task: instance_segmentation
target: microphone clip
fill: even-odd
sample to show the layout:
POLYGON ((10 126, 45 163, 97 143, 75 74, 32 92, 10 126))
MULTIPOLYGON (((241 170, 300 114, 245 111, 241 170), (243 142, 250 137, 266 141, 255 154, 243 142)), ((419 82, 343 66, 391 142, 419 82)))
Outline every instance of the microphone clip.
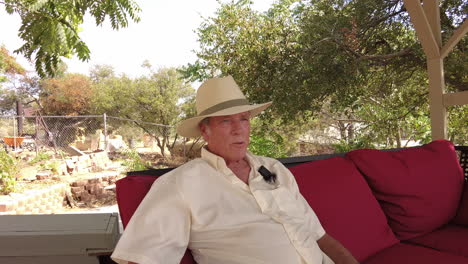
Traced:
POLYGON ((261 174, 265 181, 271 184, 275 183, 276 181, 276 174, 272 173, 267 169, 263 166, 259 166, 261 167, 257 171, 261 174))

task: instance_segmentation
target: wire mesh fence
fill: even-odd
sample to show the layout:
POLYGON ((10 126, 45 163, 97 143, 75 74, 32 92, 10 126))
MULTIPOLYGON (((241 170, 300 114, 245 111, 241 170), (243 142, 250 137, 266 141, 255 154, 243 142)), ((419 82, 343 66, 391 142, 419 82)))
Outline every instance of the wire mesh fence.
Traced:
POLYGON ((133 151, 158 154, 164 157, 171 155, 186 158, 196 156, 196 154, 189 154, 199 151, 201 141, 189 142, 184 138, 178 137, 174 127, 166 125, 110 116, 102 115, 76 116, 0 116, 0 138, 5 148, 20 149, 27 149, 31 151, 58 151, 71 154, 78 152, 84 153, 105 150, 110 152, 121 151, 133 151), (7 141, 13 139, 13 144, 7 141))

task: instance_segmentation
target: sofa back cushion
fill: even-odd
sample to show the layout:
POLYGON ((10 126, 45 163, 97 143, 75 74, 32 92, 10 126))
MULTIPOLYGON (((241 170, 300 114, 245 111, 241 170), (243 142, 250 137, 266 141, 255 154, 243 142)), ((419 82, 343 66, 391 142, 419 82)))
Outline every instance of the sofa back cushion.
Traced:
POLYGON ((453 220, 454 225, 455 224, 460 225, 468 227, 468 181, 465 181, 464 188, 461 200, 459 204, 459 205, 456 216, 453 220))
POLYGON ((455 215, 461 195, 464 179, 452 142, 444 140, 437 140, 423 146, 396 151, 385 151, 365 149, 357 150, 347 153, 347 157, 351 159, 366 178, 388 219, 389 224, 399 240, 404 240, 425 234, 449 222, 455 215))
POLYGON ((358 261, 362 261, 368 257, 385 248, 392 246, 398 242, 387 223, 385 216, 367 184, 351 161, 341 157, 336 157, 328 159, 306 163, 290 168, 296 179, 302 194, 317 215, 326 232, 342 243, 355 257, 358 261))
POLYGON ((125 228, 135 211, 147 193, 150 189, 153 183, 157 178, 152 176, 142 175, 132 175, 121 179, 116 182, 116 195, 119 211, 123 226, 125 228))

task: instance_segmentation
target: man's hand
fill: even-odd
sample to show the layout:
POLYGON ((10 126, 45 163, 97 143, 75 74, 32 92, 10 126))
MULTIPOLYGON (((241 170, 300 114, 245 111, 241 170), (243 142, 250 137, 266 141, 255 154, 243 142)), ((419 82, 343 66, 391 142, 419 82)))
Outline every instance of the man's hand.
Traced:
POLYGON ((333 260, 335 264, 360 264, 345 247, 339 242, 327 234, 320 238, 317 242, 321 250, 329 257, 333 260))

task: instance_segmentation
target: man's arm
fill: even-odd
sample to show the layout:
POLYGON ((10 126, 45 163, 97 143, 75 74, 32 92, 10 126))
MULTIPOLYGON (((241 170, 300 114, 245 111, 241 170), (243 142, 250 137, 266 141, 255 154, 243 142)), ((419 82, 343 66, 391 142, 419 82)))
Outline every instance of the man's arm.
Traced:
POLYGON ((335 264, 360 264, 345 247, 338 241, 333 238, 327 234, 322 237, 317 242, 321 250, 329 257, 333 260, 335 264))
POLYGON ((115 262, 122 263, 132 262, 139 263, 145 263, 151 261, 152 263, 165 264, 167 259, 181 259, 187 247, 189 239, 191 224, 191 218, 190 211, 177 185, 177 175, 167 174, 155 181, 150 190, 140 204, 130 220, 117 244, 111 257, 115 262))

